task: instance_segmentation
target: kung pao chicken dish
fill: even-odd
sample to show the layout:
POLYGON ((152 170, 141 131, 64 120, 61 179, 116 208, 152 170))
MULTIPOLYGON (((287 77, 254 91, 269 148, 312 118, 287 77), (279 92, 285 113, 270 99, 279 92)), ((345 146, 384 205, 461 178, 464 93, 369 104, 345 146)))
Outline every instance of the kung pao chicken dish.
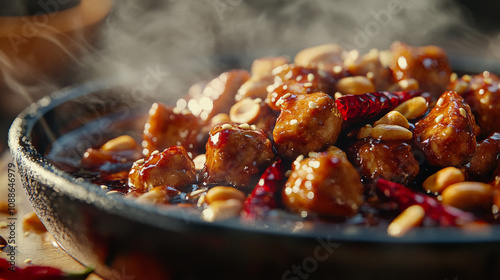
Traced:
POLYGON ((243 223, 280 217, 292 217, 299 220, 354 224, 384 227, 390 236, 402 236, 414 227, 465 227, 500 223, 500 77, 487 71, 480 73, 454 73, 444 50, 436 46, 415 47, 395 41, 388 50, 372 50, 363 55, 354 50, 348 51, 335 44, 322 45, 301 50, 293 59, 284 56, 259 58, 253 61, 250 71, 239 69, 224 72, 210 81, 193 85, 187 94, 173 105, 157 103, 151 105, 141 138, 123 135, 91 148, 82 155, 79 167, 93 174, 90 180, 109 192, 157 206, 174 205, 195 211, 207 222, 237 218, 243 223))

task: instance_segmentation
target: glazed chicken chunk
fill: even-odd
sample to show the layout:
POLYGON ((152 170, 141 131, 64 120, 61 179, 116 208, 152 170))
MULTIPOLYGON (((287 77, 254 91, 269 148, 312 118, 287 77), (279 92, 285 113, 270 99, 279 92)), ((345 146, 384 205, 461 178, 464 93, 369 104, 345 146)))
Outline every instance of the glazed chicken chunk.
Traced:
POLYGON ((500 110, 500 77, 486 71, 474 76, 465 75, 459 79, 454 80, 450 84, 450 89, 456 89, 458 94, 462 95, 465 100, 470 106, 478 125, 481 129, 481 134, 484 138, 495 132, 500 132, 500 122, 498 118, 500 110))
POLYGON ((313 157, 302 160, 298 159, 293 163, 292 172, 286 183, 282 193, 283 204, 291 211, 297 213, 304 211, 322 216, 333 217, 347 217, 352 216, 357 213, 362 201, 362 195, 363 189, 358 172, 346 158, 344 152, 331 150, 320 153, 313 157))
POLYGON ((181 187, 196 182, 196 173, 195 166, 192 160, 188 155, 185 149, 181 146, 172 146, 161 152, 153 152, 149 158, 136 161, 133 165, 129 175, 129 185, 135 190, 142 193, 147 192, 154 188, 160 186, 181 187))
POLYGON ((320 91, 333 95, 335 91, 336 80, 333 76, 326 72, 315 68, 299 66, 291 64, 286 64, 273 70, 275 77, 275 82, 270 89, 266 100, 269 106, 274 110, 280 111, 281 107, 280 104, 283 96, 288 94, 299 95, 304 95, 314 93, 320 91))
POLYGON ((179 146, 181 145, 190 151, 196 151, 200 145, 200 133, 202 129, 202 121, 188 111, 182 111, 182 112, 174 107, 168 106, 161 103, 154 103, 149 111, 149 117, 145 125, 143 133, 143 140, 142 144, 144 149, 143 151, 144 155, 149 156, 154 150, 161 150, 173 146, 179 146))
POLYGON ((500 167, 500 157, 498 156, 500 153, 500 133, 493 133, 493 134, 478 144, 475 152, 469 163, 466 165, 466 169, 470 177, 475 178, 490 178, 494 174, 493 172, 500 167))
POLYGON ((405 184, 409 183, 419 174, 419 164, 413 155, 411 146, 407 143, 400 141, 385 141, 370 139, 362 143, 357 150, 355 162, 357 167, 359 167, 361 175, 366 178, 373 179, 380 177, 390 181, 405 184))
POLYGON ((192 91, 190 95, 184 101, 186 108, 192 112, 196 116, 205 122, 209 120, 216 115, 222 113, 228 113, 230 108, 234 102, 238 89, 248 80, 250 79, 250 73, 245 70, 236 69, 221 74, 206 84, 206 85, 201 91, 192 91))
POLYGON ((473 154, 476 148, 475 121, 470 108, 458 94, 452 91, 449 91, 442 94, 435 106, 426 117, 416 123, 414 131, 414 137, 415 143, 423 152, 426 158, 430 164, 438 167, 459 166, 468 160, 473 154))
POLYGON ((271 164, 275 156, 271 144, 264 131, 259 128, 245 124, 240 124, 232 122, 218 123, 210 132, 209 139, 206 145, 206 162, 204 170, 207 183, 213 183, 228 184, 237 187, 247 187, 252 181, 251 179, 261 172, 271 164))
POLYGON ((422 90, 430 92, 436 97, 445 91, 449 83, 451 72, 451 68, 445 51, 437 46, 412 47, 400 42, 395 42, 391 45, 392 57, 390 67, 396 81, 407 79, 416 79, 422 90))
POLYGON ((335 143, 340 132, 343 120, 341 114, 337 109, 334 100, 328 95, 322 92, 318 92, 313 94, 296 96, 290 95, 284 100, 281 106, 281 112, 276 122, 276 125, 273 131, 273 135, 277 150, 280 155, 291 159, 303 154, 320 151, 324 148, 335 143))

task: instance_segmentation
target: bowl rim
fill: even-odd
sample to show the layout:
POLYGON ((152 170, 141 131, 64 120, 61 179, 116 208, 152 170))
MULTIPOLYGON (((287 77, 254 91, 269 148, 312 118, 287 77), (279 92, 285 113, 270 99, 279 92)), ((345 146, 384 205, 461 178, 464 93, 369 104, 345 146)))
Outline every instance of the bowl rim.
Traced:
MULTIPOLYGON (((102 90, 108 90, 121 85, 120 78, 106 78, 64 88, 45 97, 32 104, 17 116, 9 129, 8 138, 9 148, 19 170, 19 165, 26 166, 31 173, 48 181, 53 189, 74 199, 93 204, 101 210, 114 215, 119 215, 132 221, 175 232, 188 232, 195 229, 244 231, 257 237, 266 236, 283 236, 310 240, 325 239, 343 242, 382 244, 432 244, 441 243, 445 244, 458 243, 500 243, 500 225, 492 225, 478 231, 469 231, 458 228, 428 227, 417 228, 402 237, 392 237, 378 227, 371 228, 356 226, 349 226, 343 227, 336 224, 315 227, 312 231, 290 231, 266 222, 257 222, 252 225, 237 222, 233 219, 223 221, 209 222, 203 221, 199 215, 189 214, 174 206, 162 208, 152 205, 141 204, 119 196, 109 195, 97 185, 75 177, 59 169, 34 147, 31 141, 31 136, 34 127, 48 112, 65 103, 102 90), (156 218, 168 219, 168 223, 153 219, 156 218), (122 211, 126 207, 135 211, 122 211)), ((27 187, 23 182, 23 188, 27 191, 27 187)))

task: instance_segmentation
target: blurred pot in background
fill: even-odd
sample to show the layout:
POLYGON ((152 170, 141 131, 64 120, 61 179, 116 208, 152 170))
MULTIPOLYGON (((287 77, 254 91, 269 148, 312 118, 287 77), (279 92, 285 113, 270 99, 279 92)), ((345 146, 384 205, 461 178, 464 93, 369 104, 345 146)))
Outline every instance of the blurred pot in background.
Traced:
POLYGON ((0 0, 0 96, 2 100, 0 107, 2 119, 0 134, 3 143, 6 136, 6 130, 14 116, 30 103, 58 88, 71 82, 80 64, 80 57, 92 51, 94 47, 100 25, 109 13, 112 7, 113 0, 50 0, 46 1, 30 0, 0 0))

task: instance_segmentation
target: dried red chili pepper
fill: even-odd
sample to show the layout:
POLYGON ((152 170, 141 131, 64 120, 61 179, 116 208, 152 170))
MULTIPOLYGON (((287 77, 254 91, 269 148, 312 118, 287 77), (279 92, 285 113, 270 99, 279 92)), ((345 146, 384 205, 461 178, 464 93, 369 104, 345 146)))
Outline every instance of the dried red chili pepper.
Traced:
POLYGON ((403 102, 419 95, 423 92, 420 90, 413 90, 411 91, 389 92, 384 91, 354 95, 347 95, 340 97, 335 100, 338 109, 341 113, 344 120, 351 123, 356 122, 365 121, 378 115, 390 111, 403 102))
POLYGON ((388 181, 384 179, 378 179, 376 183, 377 188, 391 201, 396 203, 401 210, 405 210, 408 207, 416 204, 422 206, 425 211, 426 217, 427 217, 435 221, 441 226, 459 226, 474 220, 474 216, 470 213, 458 209, 450 206, 444 205, 434 198, 424 194, 418 193, 400 184, 388 181))
POLYGON ((15 266, 11 265, 6 259, 0 258, 0 279, 11 280, 81 280, 85 279, 92 273, 92 269, 88 268, 81 273, 71 274, 66 273, 56 268, 45 266, 39 266, 33 265, 22 268, 15 266))
POLYGON ((269 167, 260 178, 259 182, 244 203, 243 210, 243 219, 253 219, 263 217, 271 210, 277 208, 276 198, 276 194, 280 191, 279 187, 283 184, 281 184, 284 177, 281 159, 269 167))

